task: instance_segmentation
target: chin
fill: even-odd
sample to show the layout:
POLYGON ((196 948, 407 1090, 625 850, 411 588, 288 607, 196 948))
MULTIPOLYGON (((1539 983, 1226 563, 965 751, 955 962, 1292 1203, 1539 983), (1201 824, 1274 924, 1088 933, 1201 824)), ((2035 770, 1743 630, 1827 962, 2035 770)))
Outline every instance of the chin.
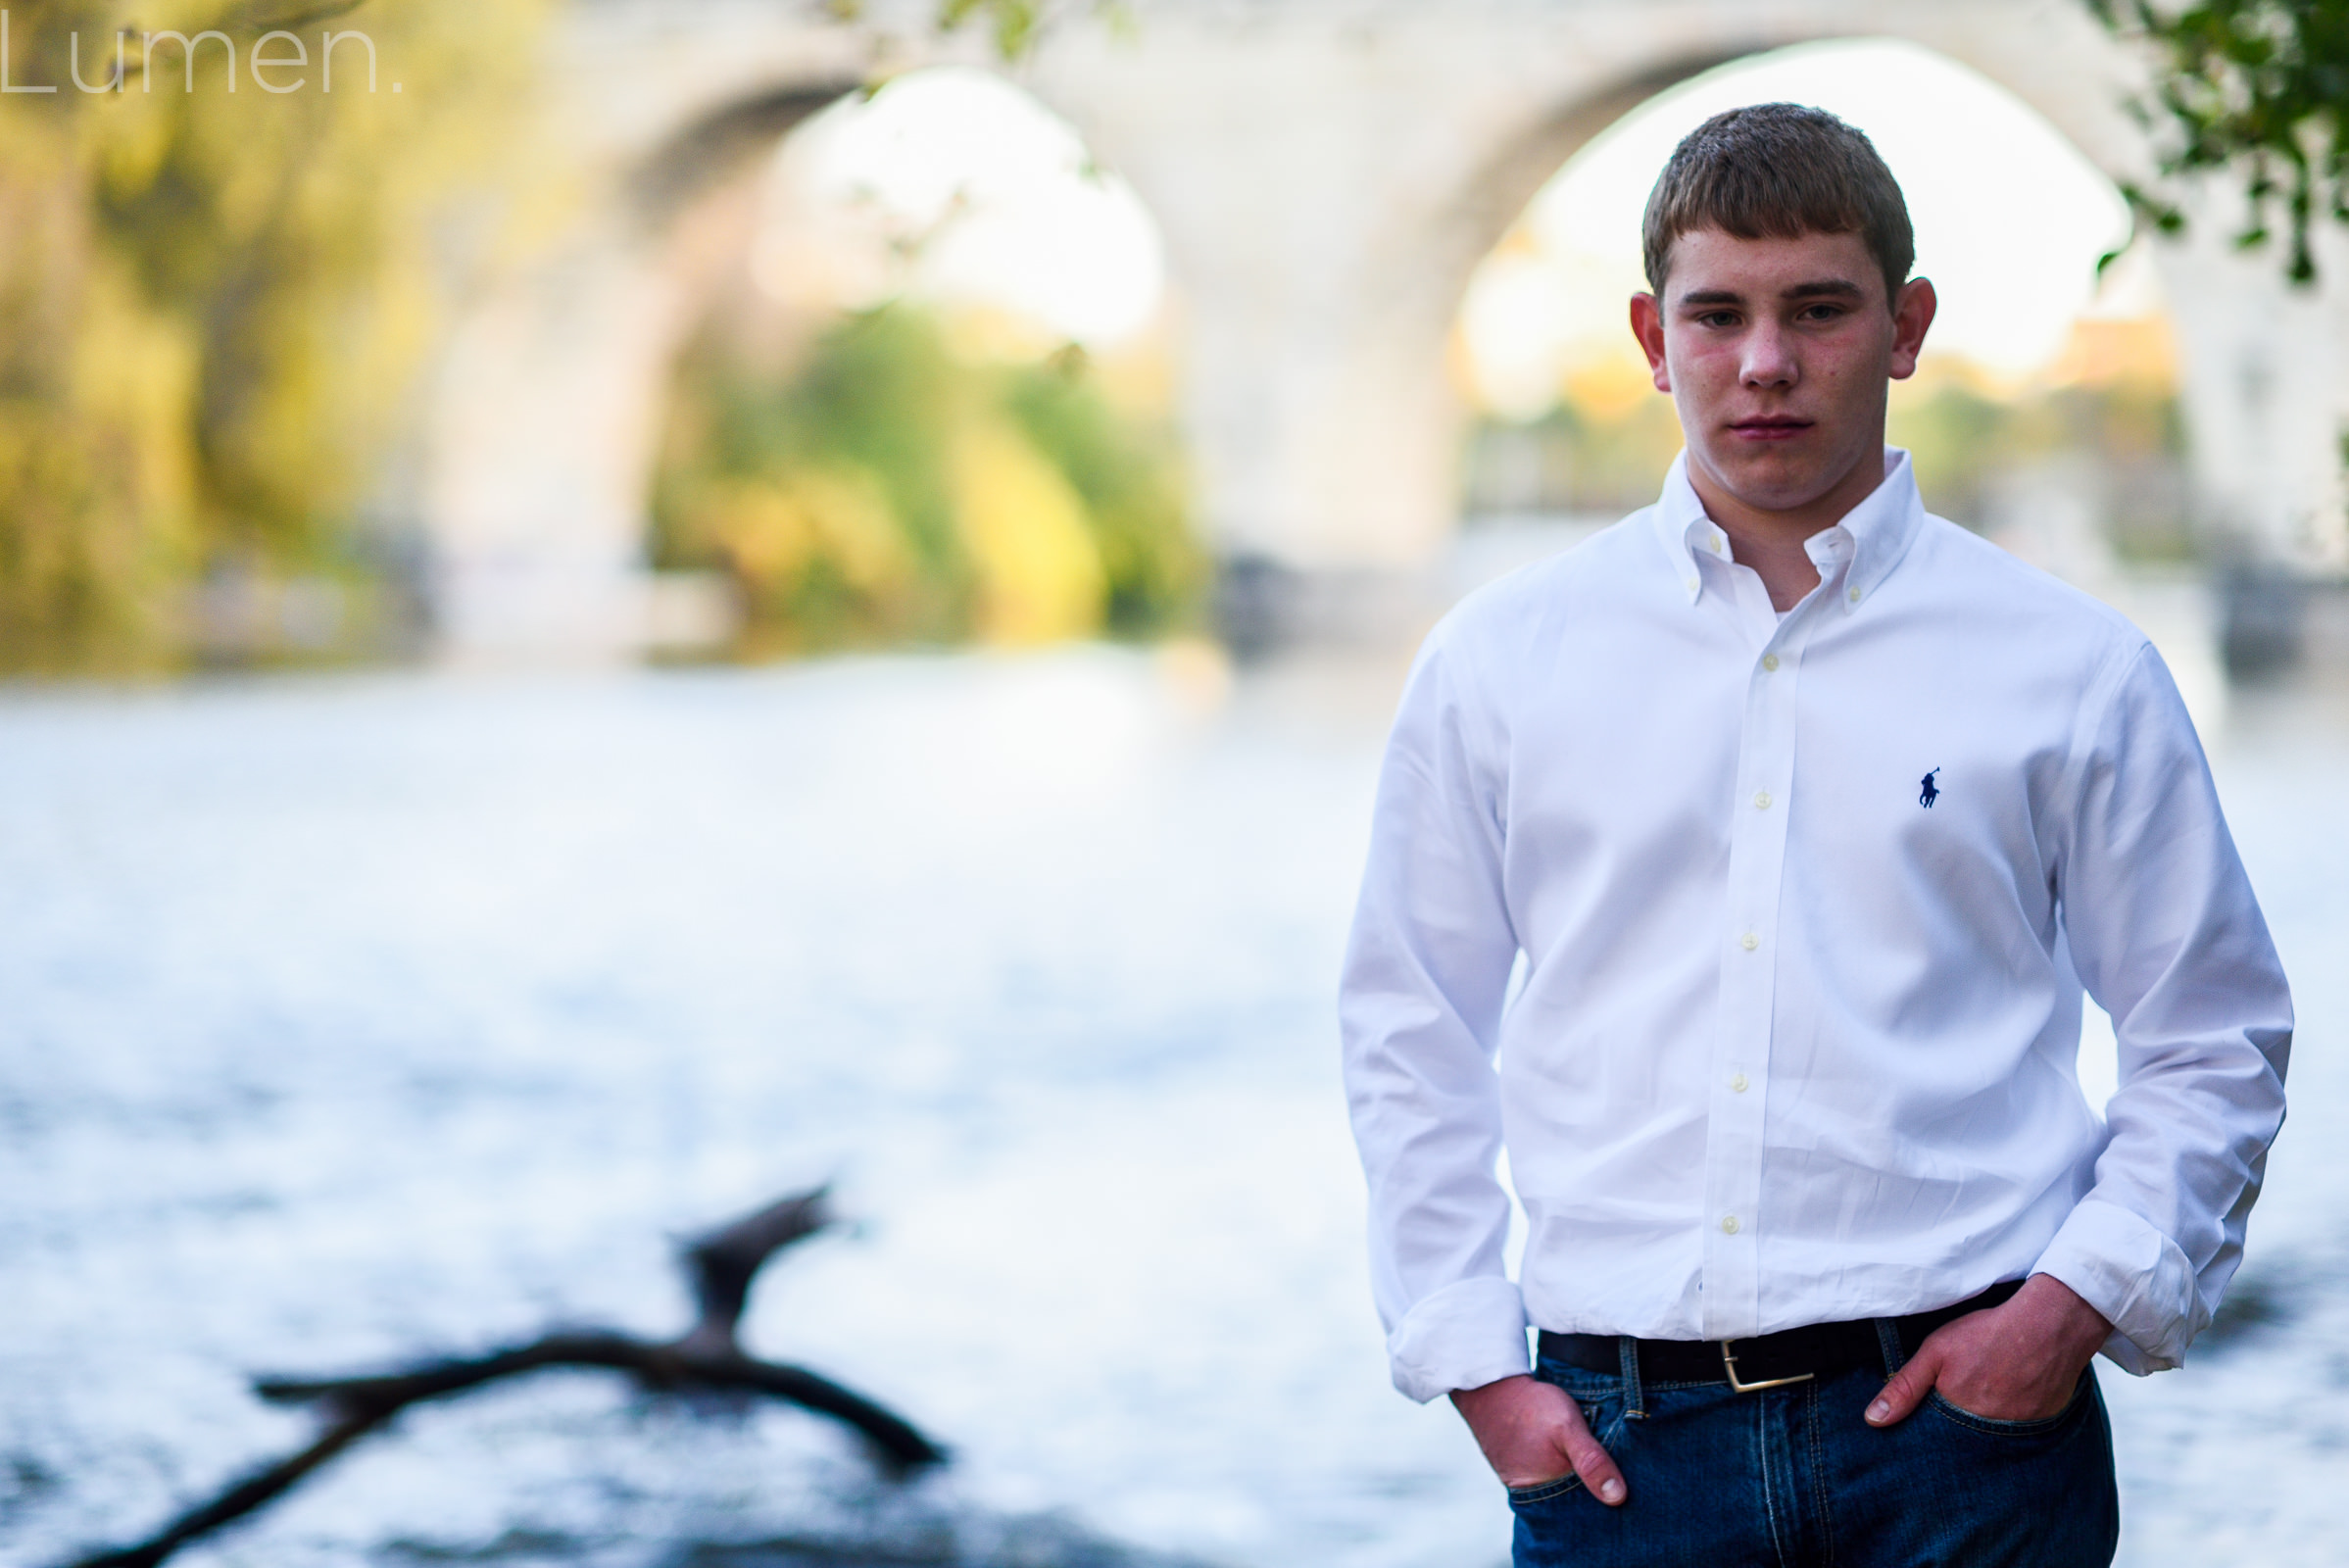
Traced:
POLYGON ((1713 463, 1713 468, 1719 482, 1743 504, 1765 511, 1791 511, 1813 504, 1834 488, 1835 477, 1816 459, 1786 454, 1763 453, 1740 456, 1738 461, 1713 463))

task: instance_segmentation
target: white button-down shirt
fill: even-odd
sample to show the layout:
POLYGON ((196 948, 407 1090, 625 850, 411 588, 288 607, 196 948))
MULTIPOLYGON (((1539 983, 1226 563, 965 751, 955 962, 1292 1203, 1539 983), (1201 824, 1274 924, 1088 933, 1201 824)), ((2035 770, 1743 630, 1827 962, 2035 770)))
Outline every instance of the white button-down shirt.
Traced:
POLYGON ((1888 452, 1884 485, 1807 546, 1822 582, 1783 619, 1675 465, 1658 505, 1468 598, 1431 634, 1405 690, 1386 760, 1341 1001, 1347 1092, 1369 1186, 1373 1276, 1397 1386, 1418 1399, 1527 1370, 1526 1327, 1709 1341, 1933 1308, 2039 1270, 2070 1286, 2117 1326, 2106 1352, 2134 1372, 2177 1364, 2233 1272, 2282 1102, 2292 1015, 2283 975, 2227 829, 2192 727, 2161 660, 2126 618, 1923 510, 1905 454, 1888 452), (2121 1082, 2103 1119, 2084 1102, 2075 1071, 2083 986, 2115 1019, 2121 1082), (1510 1207, 1494 1167, 1502 1149, 1529 1225, 1520 1284, 1502 1266, 1510 1207))

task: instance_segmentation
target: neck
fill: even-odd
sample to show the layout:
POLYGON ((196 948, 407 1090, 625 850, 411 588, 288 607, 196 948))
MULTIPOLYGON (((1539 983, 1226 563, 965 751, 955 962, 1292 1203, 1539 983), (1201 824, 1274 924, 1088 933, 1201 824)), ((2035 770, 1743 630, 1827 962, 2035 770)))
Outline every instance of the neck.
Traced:
POLYGON ((1820 576, 1804 546, 1812 536, 1837 523, 1883 483, 1882 439, 1832 487, 1814 500, 1781 511, 1754 506, 1734 495, 1691 451, 1687 466, 1688 476, 1708 515, 1730 539, 1734 560, 1754 569, 1763 581, 1775 610, 1786 612, 1817 586, 1820 576))

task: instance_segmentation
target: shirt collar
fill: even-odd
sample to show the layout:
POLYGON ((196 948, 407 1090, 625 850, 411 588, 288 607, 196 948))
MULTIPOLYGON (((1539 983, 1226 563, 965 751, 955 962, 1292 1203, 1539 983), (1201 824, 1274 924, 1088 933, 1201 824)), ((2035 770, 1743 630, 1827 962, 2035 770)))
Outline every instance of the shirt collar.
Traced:
MULTIPOLYGON (((1925 514, 1908 451, 1886 447, 1884 481, 1838 521, 1808 539, 1806 549, 1825 579, 1832 577, 1838 563, 1848 561, 1840 596, 1846 612, 1865 603, 1897 565, 1921 528, 1925 514)), ((1726 564, 1731 557, 1728 537, 1707 514, 1688 475, 1686 451, 1673 461, 1652 515, 1655 532, 1690 604, 1703 594, 1702 557, 1710 556, 1726 564)))

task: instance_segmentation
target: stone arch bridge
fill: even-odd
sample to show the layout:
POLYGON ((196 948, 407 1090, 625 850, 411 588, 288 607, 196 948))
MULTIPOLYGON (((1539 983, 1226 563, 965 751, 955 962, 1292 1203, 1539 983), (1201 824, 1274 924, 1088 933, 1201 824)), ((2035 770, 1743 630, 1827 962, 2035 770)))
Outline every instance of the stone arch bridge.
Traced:
MULTIPOLYGON (((1445 341, 1470 270, 1566 157, 1621 114, 1663 87, 1731 59, 1797 42, 1842 36, 1899 36, 1942 52, 2013 90, 2116 177, 2143 172, 2143 135, 2119 109, 2135 68, 2077 0, 1156 0, 1114 27, 1080 10, 1016 67, 1003 67, 977 38, 936 36, 928 0, 898 0, 845 25, 806 0, 570 0, 554 28, 544 133, 563 151, 573 201, 532 255, 464 303, 425 401, 416 501, 432 554, 438 625, 456 652, 540 652, 623 645, 635 634, 648 476, 672 355, 746 240, 759 156, 802 118, 882 72, 953 61, 1007 70, 1134 185, 1160 224, 1177 296, 1181 404, 1204 525, 1226 557, 1265 557, 1309 573, 1406 573, 1436 552, 1453 521, 1459 413, 1444 370, 1445 341)), ((2199 514, 2274 561, 2312 560, 2338 548, 2340 437, 2349 409, 2349 291, 2290 292, 2273 257, 2231 252, 2232 198, 2180 244, 2156 247, 2182 350, 2185 406, 2199 514)))

